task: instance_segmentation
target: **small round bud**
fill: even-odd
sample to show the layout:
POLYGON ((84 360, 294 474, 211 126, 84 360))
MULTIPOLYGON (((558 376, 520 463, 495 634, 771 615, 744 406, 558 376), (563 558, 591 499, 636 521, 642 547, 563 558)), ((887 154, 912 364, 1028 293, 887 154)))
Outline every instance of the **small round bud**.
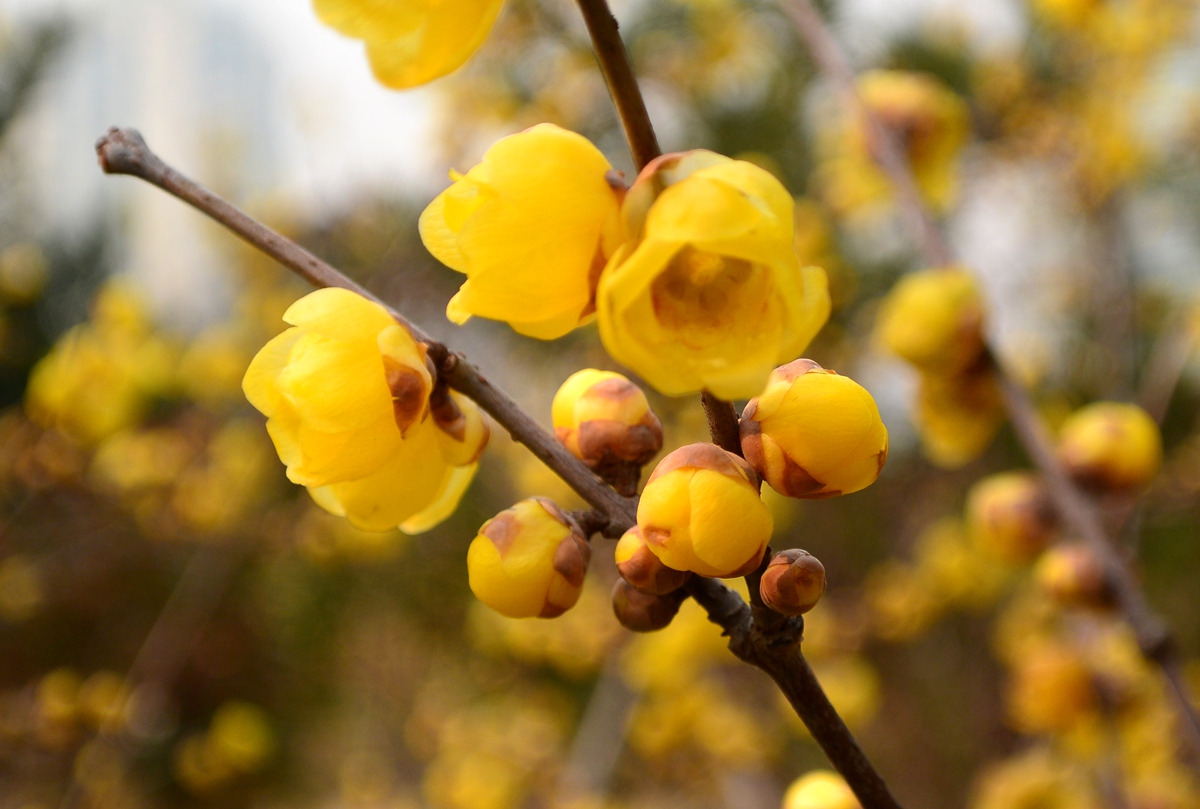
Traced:
POLYGON ((760 595, 767 606, 784 615, 797 616, 808 612, 816 606, 825 590, 826 584, 825 570, 820 561, 806 551, 798 549, 780 551, 772 558, 760 581, 760 595))
POLYGON ((678 448, 660 461, 644 489, 638 506, 637 521, 647 546, 667 567, 704 576, 726 578, 746 575, 758 566, 773 530, 773 518, 760 496, 757 474, 743 459, 712 444, 699 443, 678 448))
POLYGON ((1035 580, 1045 593, 1064 606, 1103 607, 1111 604, 1112 595, 1103 566, 1089 547, 1082 543, 1072 543, 1051 548, 1042 554, 1034 569, 1035 580))
POLYGON ((888 434, 871 393, 849 378, 823 368, 811 360, 799 359, 774 370, 763 393, 748 403, 741 418, 741 445, 747 461, 770 486, 781 494, 797 498, 818 499, 856 492, 874 483, 888 456, 888 434))
POLYGON ((552 502, 544 498, 531 498, 518 503, 484 524, 469 548, 468 557, 469 584, 476 597, 496 611, 509 617, 556 617, 575 605, 582 590, 591 550, 579 527, 552 502))
POLYGON ((1031 563, 1055 537, 1056 521, 1052 503, 1040 480, 1034 475, 1023 472, 1009 472, 989 476, 975 484, 968 495, 967 510, 967 526, 972 540, 980 551, 1006 564, 1021 565, 1031 563))
POLYGON ((876 326, 878 338, 887 349, 921 370, 946 374, 965 370, 977 362, 984 350, 982 327, 984 313, 980 294, 972 275, 961 267, 941 267, 908 274, 895 285, 882 304, 876 326))
POLYGON ((1162 449, 1160 432, 1154 420, 1141 408, 1133 404, 1101 402, 1082 407, 1065 421, 1059 435, 1058 454, 1067 469, 1077 481, 1097 489, 1117 490, 1138 487, 1149 483, 1157 473, 1162 461, 1162 449))
POLYGON ((858 801, 842 776, 832 770, 816 770, 810 772, 793 782, 786 792, 783 803, 783 809, 861 809, 858 801))
POLYGON ((664 595, 674 591, 683 585, 691 574, 686 571, 678 571, 665 566, 646 545, 639 527, 635 525, 622 536, 615 549, 615 559, 618 570, 625 581, 641 592, 652 595, 664 595))
POLYGON ((621 625, 634 632, 650 632, 660 630, 669 625, 676 615, 685 596, 680 590, 664 595, 654 595, 641 592, 626 580, 620 578, 614 587, 612 596, 614 613, 621 625))
POLYGON ((629 462, 641 466, 651 459, 662 449, 663 435, 661 422, 651 409, 643 391, 619 373, 590 369, 585 369, 574 374, 566 380, 555 395, 552 406, 552 418, 556 437, 571 453, 591 467, 596 468, 617 462, 629 462))
POLYGON ((1002 394, 995 374, 988 367, 950 375, 922 374, 913 413, 913 420, 919 434, 924 454, 937 466, 950 469, 959 468, 980 456, 991 444, 1007 416, 1002 394))
POLYGON ((1090 671, 1077 653, 1065 646, 1048 643, 1033 648, 1015 663, 1007 695, 1007 708, 1010 724, 1019 732, 1031 735, 1051 734, 1068 730, 1095 707, 1097 699, 1095 684, 1090 671))

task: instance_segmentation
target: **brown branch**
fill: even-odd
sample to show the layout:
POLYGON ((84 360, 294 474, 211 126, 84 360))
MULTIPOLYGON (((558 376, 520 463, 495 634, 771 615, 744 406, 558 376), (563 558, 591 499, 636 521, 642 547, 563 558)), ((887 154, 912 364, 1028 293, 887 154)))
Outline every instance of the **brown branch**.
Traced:
POLYGON ((613 98, 635 165, 639 171, 648 163, 660 155, 661 151, 624 43, 620 35, 617 22, 605 0, 577 0, 593 44, 593 48, 602 74, 613 98))
MULTIPOLYGON (((1177 652, 1164 622, 1151 610, 1137 581, 1118 554, 1104 526, 1094 503, 1078 488, 1057 459, 1048 434, 1028 394, 996 360, 993 349, 987 351, 999 377, 1009 416, 1021 443, 1046 480, 1054 503, 1065 523, 1089 545, 1105 567, 1125 619, 1135 633, 1144 657, 1160 665, 1184 724, 1186 738, 1200 756, 1200 717, 1188 699, 1179 671, 1177 652)), ((784 0, 784 7, 808 45, 815 61, 837 86, 841 94, 851 101, 868 127, 873 146, 873 157, 895 185, 900 202, 921 238, 926 260, 935 266, 953 263, 953 257, 916 187, 907 162, 893 134, 864 106, 858 96, 855 74, 824 21, 809 0, 784 0)))
POLYGON ((164 163, 149 149, 137 130, 113 128, 97 141, 96 149, 102 169, 107 173, 134 176, 151 183, 206 214, 317 287, 336 287, 351 290, 381 305, 418 340, 425 343, 440 375, 449 385, 470 398, 582 496, 591 505, 608 516, 612 522, 629 527, 634 523, 634 502, 616 493, 582 464, 504 392, 490 382, 460 354, 451 351, 374 295, 300 246, 277 233, 164 163))
POLYGON ((734 407, 731 403, 721 399, 706 391, 701 393, 701 401, 705 411, 712 441, 723 449, 741 456, 742 452, 739 430, 739 418, 734 407))
POLYGON ((804 623, 800 618, 786 618, 771 632, 761 629, 754 621, 751 608, 735 593, 716 580, 693 576, 684 588, 707 612, 710 620, 722 627, 729 639, 729 648, 740 659, 762 670, 776 683, 838 772, 844 777, 864 809, 900 809, 900 805, 891 794, 886 784, 862 751, 853 736, 829 701, 800 649, 804 623))

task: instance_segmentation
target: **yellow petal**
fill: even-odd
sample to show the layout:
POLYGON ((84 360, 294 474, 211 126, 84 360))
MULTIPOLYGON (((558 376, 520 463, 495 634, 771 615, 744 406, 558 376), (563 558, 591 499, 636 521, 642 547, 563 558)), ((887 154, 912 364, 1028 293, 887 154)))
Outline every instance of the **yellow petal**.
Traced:
POLYGON ((502 0, 444 0, 425 11, 421 26, 393 39, 367 39, 367 55, 376 78, 384 85, 396 89, 405 89, 423 84, 445 75, 460 67, 478 48, 487 36, 502 5, 502 0))
POLYGON ((426 532, 445 520, 454 512, 477 472, 478 464, 474 463, 466 466, 449 467, 441 486, 441 492, 436 500, 427 508, 400 524, 400 528, 405 534, 414 535, 426 532))

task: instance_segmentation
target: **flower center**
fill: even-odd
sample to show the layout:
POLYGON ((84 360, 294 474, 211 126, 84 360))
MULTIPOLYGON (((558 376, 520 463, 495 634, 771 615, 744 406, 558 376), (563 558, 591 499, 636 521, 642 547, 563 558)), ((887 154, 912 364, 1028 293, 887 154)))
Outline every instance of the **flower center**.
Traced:
POLYGON ((756 266, 747 261, 698 250, 688 247, 683 248, 673 257, 664 270, 652 283, 651 294, 656 319, 666 328, 679 331, 702 330, 717 330, 728 325, 735 318, 738 301, 748 280, 755 274, 756 266))

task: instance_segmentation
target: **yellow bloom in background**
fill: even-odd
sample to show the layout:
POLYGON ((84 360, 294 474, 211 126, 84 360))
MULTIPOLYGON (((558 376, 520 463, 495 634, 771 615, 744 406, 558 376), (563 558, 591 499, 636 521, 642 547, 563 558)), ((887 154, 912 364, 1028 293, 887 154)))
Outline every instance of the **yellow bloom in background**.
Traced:
POLYGON ((91 320, 67 331, 32 370, 26 392, 26 410, 33 420, 44 427, 56 429, 81 442, 92 444, 138 423, 150 407, 152 400, 169 392, 174 380, 175 347, 154 334, 143 300, 121 282, 113 281, 104 286, 94 302, 91 320))
POLYGON ((1061 427, 1058 444, 1058 455, 1071 474, 1082 483, 1101 489, 1126 489, 1145 485, 1155 477, 1162 463, 1162 441, 1158 426, 1146 411, 1136 405, 1116 402, 1098 402, 1080 409, 1070 416, 1061 427))
MULTIPOLYGON (((958 158, 970 135, 970 116, 966 103, 933 75, 893 70, 871 70, 858 78, 858 93, 866 109, 898 138, 919 190, 929 205, 938 210, 947 210, 958 195, 958 158)), ((863 205, 891 198, 893 192, 889 181, 873 161, 868 128, 860 117, 854 117, 847 127, 832 127, 824 133, 822 148, 827 157, 818 168, 817 180, 830 204, 846 213, 863 205)))
POLYGON ((365 530, 384 531, 399 527, 410 534, 426 530, 451 513, 474 475, 477 458, 487 440, 487 430, 475 405, 463 397, 451 397, 464 416, 450 433, 430 411, 431 378, 426 365, 424 348, 380 306, 346 290, 332 288, 315 291, 293 304, 283 317, 292 327, 273 339, 255 356, 242 383, 248 400, 268 418, 267 429, 291 481, 306 486, 316 503, 365 530))
POLYGON ((806 774, 792 783, 786 792, 783 803, 783 809, 860 809, 860 805, 842 776, 831 770, 816 770, 806 774))
POLYGON ((610 182, 612 168, 603 154, 584 137, 550 124, 540 124, 520 133, 500 139, 486 152, 481 162, 464 175, 451 173, 454 183, 428 206, 419 219, 420 235, 428 250, 440 261, 468 278, 446 308, 449 320, 462 324, 473 315, 507 322, 519 333, 542 339, 559 338, 590 319, 595 309, 595 292, 600 273, 620 238, 619 208, 623 185, 610 182))
POLYGON ((646 545, 668 567, 708 576, 728 578, 744 575, 758 566, 773 530, 773 520, 759 493, 757 475, 743 459, 712 444, 702 443, 678 448, 660 461, 645 487, 638 505, 637 522, 646 545))
POLYGON ((925 456, 935 465, 950 469, 958 468, 979 457, 992 443, 1007 414, 997 379, 991 371, 985 370, 966 374, 947 376, 927 374, 921 376, 913 417, 925 456))
POLYGON ((368 58, 376 78, 386 86, 397 89, 411 88, 431 81, 457 69, 479 48, 490 30, 502 5, 502 0, 452 0, 448 3, 429 0, 314 0, 314 7, 320 21, 346 35, 364 41, 368 58))
POLYGON ((485 523, 471 544, 468 554, 469 583, 473 593, 486 605, 509 618, 557 617, 575 605, 581 593, 592 550, 578 526, 552 502, 543 498, 531 498, 520 502, 485 523))
POLYGON ((798 498, 820 499, 859 491, 876 481, 888 454, 888 434, 871 394, 851 379, 822 368, 812 360, 800 359, 772 371, 763 394, 747 403, 741 422, 741 440, 745 458, 776 492, 798 498))
POLYGON ((1096 707, 1097 695, 1091 673, 1079 655, 1070 648, 1060 644, 1045 643, 1034 647, 1015 662, 1007 694, 1007 711, 1010 724, 1019 732, 1030 735, 1066 732, 1096 707))
POLYGON ((753 164, 701 150, 663 156, 646 167, 628 194, 622 209, 628 238, 604 269, 597 300, 601 337, 608 352, 663 393, 677 396, 705 389, 728 400, 758 395, 773 367, 800 355, 828 319, 830 303, 825 272, 817 267, 802 267, 794 249, 793 199, 773 175, 753 164))
POLYGON ((1056 536, 1057 521, 1053 505, 1045 488, 1036 476, 1025 472, 1007 472, 989 476, 975 484, 968 495, 967 508, 967 523, 971 538, 977 548, 990 557, 1011 565, 1030 564, 1056 536))
POLYGON ((907 274, 896 283, 881 305, 876 324, 876 337, 886 349, 917 368, 927 372, 946 374, 963 371, 977 362, 984 350, 982 327, 984 316, 982 299, 976 281, 965 268, 955 266, 929 269, 907 274))

